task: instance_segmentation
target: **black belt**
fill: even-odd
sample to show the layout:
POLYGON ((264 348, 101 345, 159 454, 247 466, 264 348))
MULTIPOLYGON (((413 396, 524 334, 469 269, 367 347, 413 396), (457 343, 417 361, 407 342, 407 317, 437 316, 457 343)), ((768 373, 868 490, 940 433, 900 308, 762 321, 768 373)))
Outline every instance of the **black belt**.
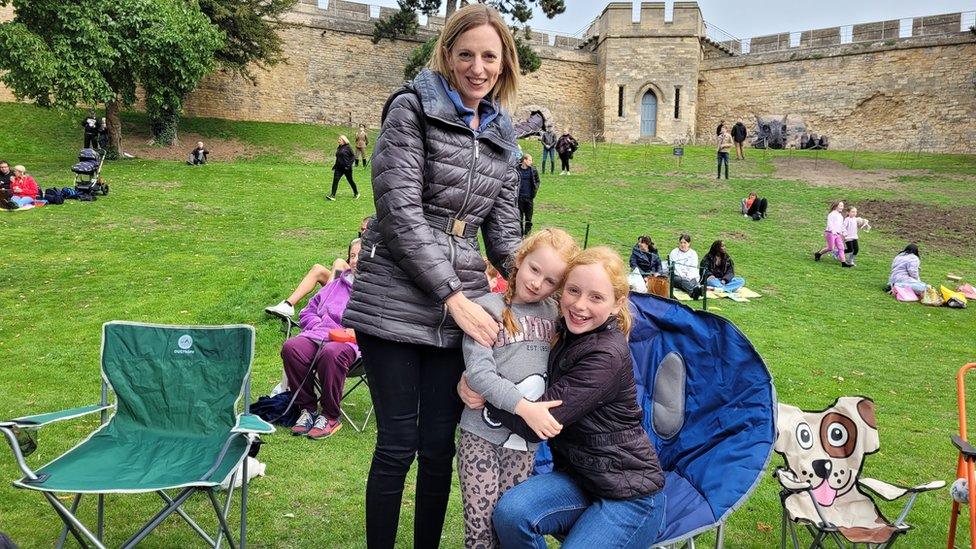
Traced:
POLYGON ((429 213, 424 212, 424 215, 431 227, 451 235, 466 238, 477 238, 478 226, 453 217, 429 213))

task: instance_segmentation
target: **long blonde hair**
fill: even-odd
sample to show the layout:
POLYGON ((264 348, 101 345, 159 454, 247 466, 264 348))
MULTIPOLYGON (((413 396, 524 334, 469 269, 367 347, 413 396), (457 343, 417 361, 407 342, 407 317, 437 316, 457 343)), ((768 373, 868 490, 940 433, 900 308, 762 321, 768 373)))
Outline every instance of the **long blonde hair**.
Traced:
MULTIPOLYGON (((515 320, 511 310, 511 304, 516 292, 516 278, 520 265, 526 256, 543 246, 547 246, 553 249, 568 265, 579 251, 579 246, 573 237, 563 230, 556 228, 545 228, 525 238, 514 254, 512 264, 509 269, 508 286, 503 296, 504 306, 502 314, 504 328, 509 335, 515 335, 521 333, 521 328, 515 320)), ((562 287, 562 280, 557 287, 562 287)))
POLYGON ((475 27, 490 25, 499 35, 502 45, 502 68, 497 80, 489 94, 491 101, 497 100, 504 108, 511 110, 515 103, 519 78, 521 73, 514 37, 511 31, 497 10, 486 5, 475 3, 460 8, 447 20, 435 45, 433 54, 428 64, 429 68, 445 77, 453 88, 457 89, 459 85, 451 71, 448 57, 460 35, 475 27))
POLYGON ((618 327, 625 335, 629 335, 633 322, 626 299, 629 294, 628 271, 620 255, 609 247, 601 246, 580 251, 567 265, 566 273, 561 290, 570 272, 576 267, 585 265, 600 264, 610 279, 614 294, 613 300, 618 303, 623 298, 623 303, 617 316, 618 327))

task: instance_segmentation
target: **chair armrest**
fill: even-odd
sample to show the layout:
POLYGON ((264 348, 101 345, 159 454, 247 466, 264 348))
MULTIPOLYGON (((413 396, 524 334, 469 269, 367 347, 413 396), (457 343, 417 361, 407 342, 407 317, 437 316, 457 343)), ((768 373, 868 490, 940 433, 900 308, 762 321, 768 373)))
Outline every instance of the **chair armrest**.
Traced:
POLYGON ((800 492, 809 491, 812 487, 811 483, 807 481, 802 481, 791 471, 782 467, 779 467, 772 473, 786 490, 793 492, 800 492))
POLYGON ((113 408, 113 404, 107 405, 92 405, 48 413, 15 418, 7 422, 13 424, 20 428, 29 429, 34 429, 42 427, 55 422, 71 419, 113 408))
POLYGON ((943 481, 939 480, 912 487, 907 487, 895 485, 877 479, 865 477, 861 477, 858 481, 859 484, 869 489, 887 501, 893 501, 909 494, 915 494, 941 488, 947 484, 943 481))
POLYGON ((235 426, 231 432, 244 433, 262 433, 269 434, 275 432, 275 427, 265 421, 258 416, 253 414, 238 414, 237 421, 235 426))
POLYGON ((958 435, 951 435, 952 443, 956 446, 960 453, 964 455, 967 461, 971 461, 976 460, 976 449, 968 441, 964 440, 958 435))

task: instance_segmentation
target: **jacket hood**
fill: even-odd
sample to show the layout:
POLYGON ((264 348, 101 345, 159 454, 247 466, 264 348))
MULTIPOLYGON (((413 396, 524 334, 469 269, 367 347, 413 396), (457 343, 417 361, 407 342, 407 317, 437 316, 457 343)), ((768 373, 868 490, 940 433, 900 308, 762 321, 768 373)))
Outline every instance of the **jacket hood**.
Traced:
MULTIPOLYGON (((412 81, 413 87, 420 98, 424 113, 427 117, 436 119, 446 123, 459 126, 472 131, 457 112, 453 102, 444 90, 438 74, 425 67, 412 81)), ((518 150, 515 145, 514 130, 510 116, 507 111, 499 106, 499 115, 480 133, 479 138, 488 140, 500 148, 514 152, 518 150)))

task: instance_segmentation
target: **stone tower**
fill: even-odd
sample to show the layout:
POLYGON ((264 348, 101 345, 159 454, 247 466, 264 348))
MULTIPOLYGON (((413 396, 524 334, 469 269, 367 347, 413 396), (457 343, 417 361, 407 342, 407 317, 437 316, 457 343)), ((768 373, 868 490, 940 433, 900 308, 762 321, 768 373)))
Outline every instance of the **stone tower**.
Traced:
POLYGON ((693 137, 695 129, 699 71, 703 57, 702 44, 705 28, 697 2, 674 2, 672 21, 665 21, 665 2, 642 2, 640 8, 640 20, 634 23, 631 3, 609 3, 593 26, 598 68, 597 86, 602 98, 602 133, 605 140, 619 142, 649 141, 668 142, 693 137))

